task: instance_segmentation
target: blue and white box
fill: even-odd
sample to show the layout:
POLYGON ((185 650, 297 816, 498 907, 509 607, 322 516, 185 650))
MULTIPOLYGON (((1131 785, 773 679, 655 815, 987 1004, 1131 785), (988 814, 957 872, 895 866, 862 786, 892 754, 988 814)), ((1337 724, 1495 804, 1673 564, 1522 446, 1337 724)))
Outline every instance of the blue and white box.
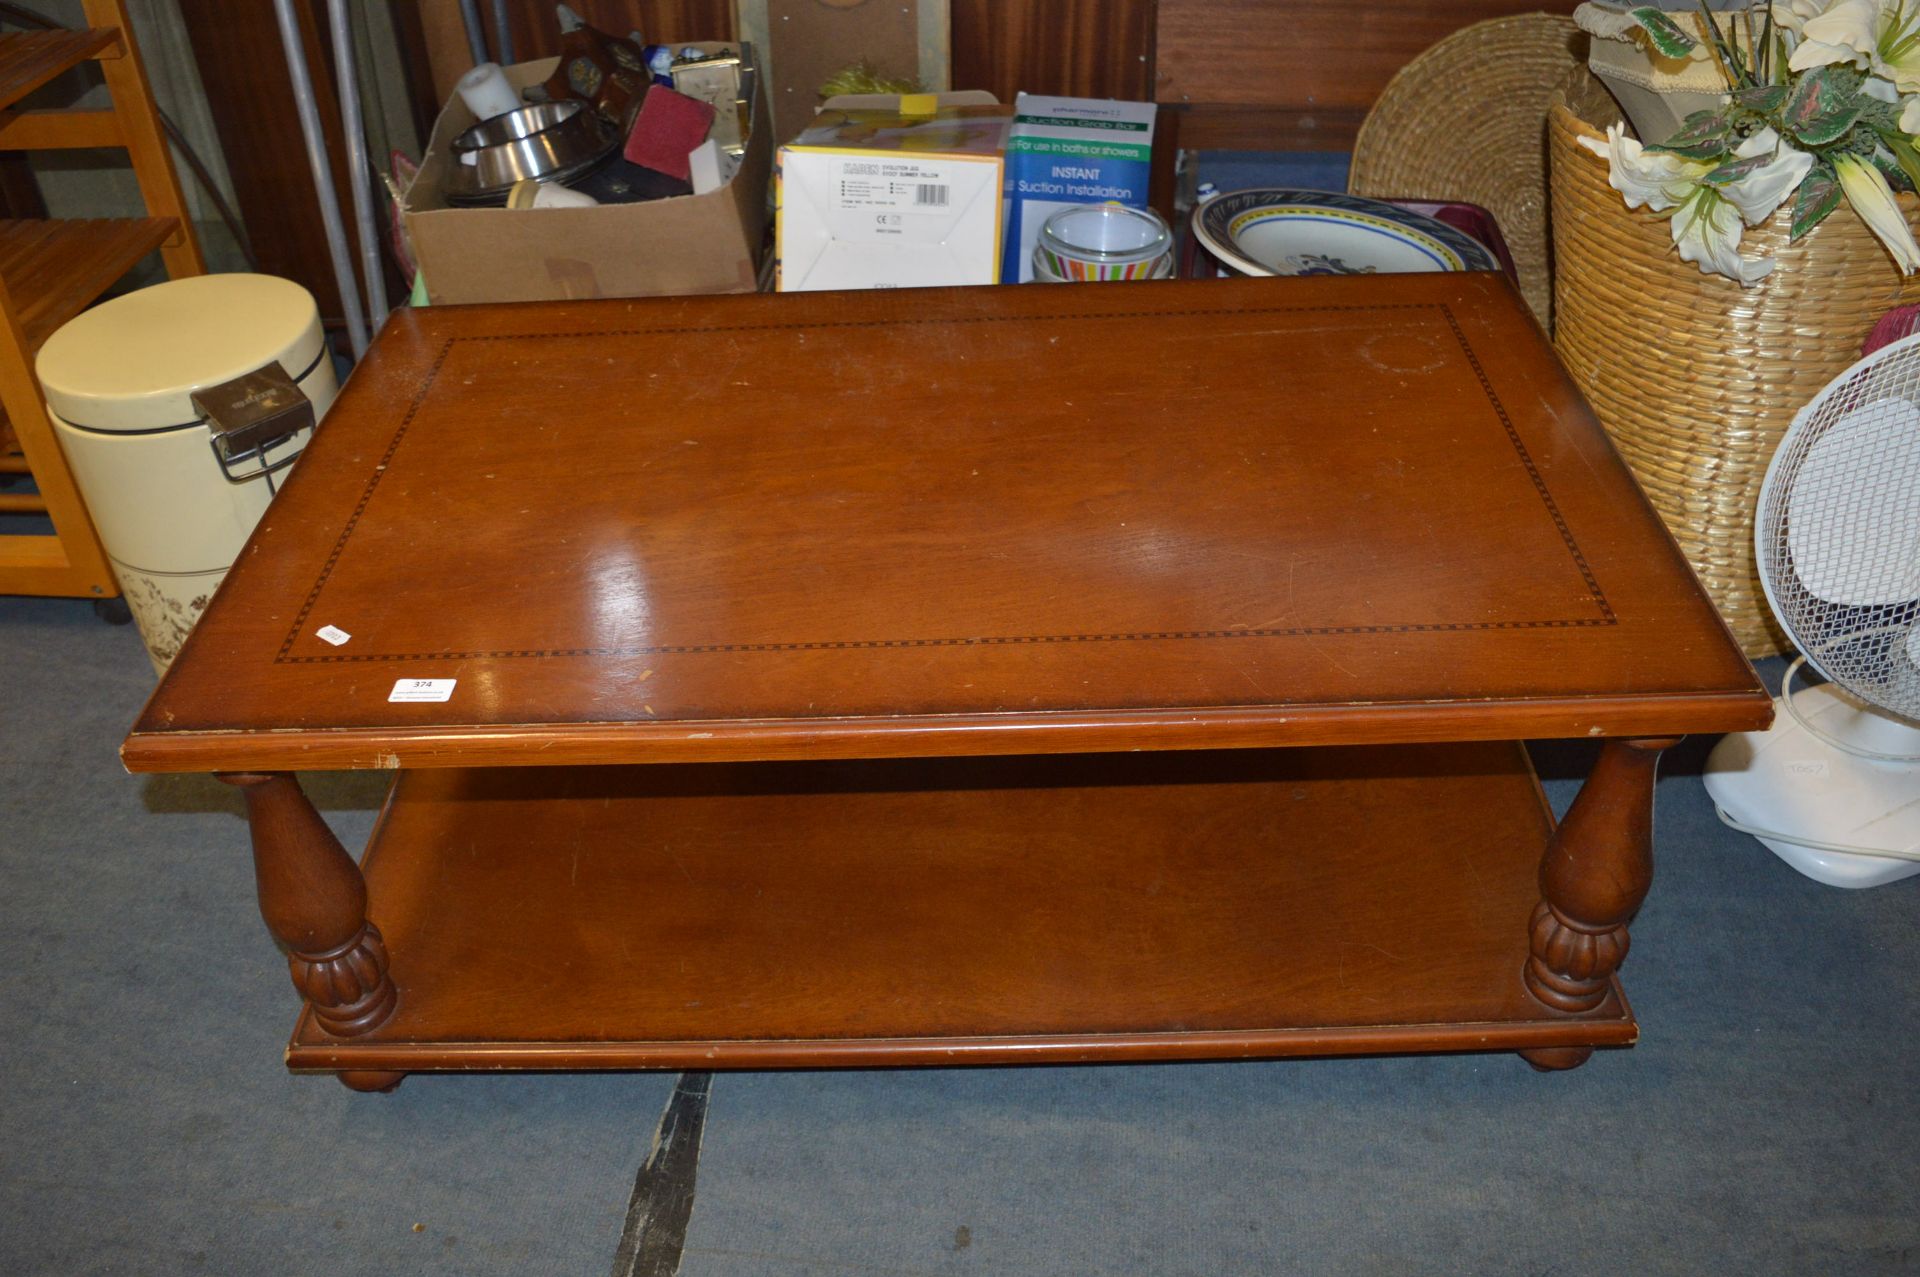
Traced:
POLYGON ((1020 94, 1016 98, 1016 114, 1006 153, 1007 177, 1002 283, 1032 281, 1032 259, 1041 226, 1055 211, 1068 206, 1112 202, 1145 209, 1147 201, 1155 105, 1147 103, 1020 94))

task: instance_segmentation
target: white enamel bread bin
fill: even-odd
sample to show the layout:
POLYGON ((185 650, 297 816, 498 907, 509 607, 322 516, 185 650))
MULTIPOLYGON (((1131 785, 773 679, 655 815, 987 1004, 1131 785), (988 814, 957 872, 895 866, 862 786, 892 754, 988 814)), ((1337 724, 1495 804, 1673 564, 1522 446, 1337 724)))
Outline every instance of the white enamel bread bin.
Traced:
POLYGON ((184 277, 106 301, 69 321, 45 342, 36 362, 50 417, 157 671, 165 671, 311 434, 307 429, 265 447, 263 455, 223 459, 191 395, 278 362, 311 402, 318 421, 338 391, 315 300, 304 288, 287 280, 255 273, 184 277))

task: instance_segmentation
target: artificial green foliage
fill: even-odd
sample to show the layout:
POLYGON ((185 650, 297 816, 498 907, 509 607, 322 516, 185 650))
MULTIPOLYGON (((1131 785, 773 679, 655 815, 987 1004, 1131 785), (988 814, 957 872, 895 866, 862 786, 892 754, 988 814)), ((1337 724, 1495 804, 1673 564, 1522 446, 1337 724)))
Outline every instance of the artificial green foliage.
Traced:
POLYGON ((1799 188, 1792 217, 1790 235, 1792 240, 1797 240, 1824 220, 1839 204, 1842 193, 1837 177, 1829 163, 1824 168, 1818 162, 1799 188))
POLYGON ((1757 226, 1792 198, 1791 235, 1797 240, 1818 226, 1844 200, 1855 210, 1905 274, 1920 270, 1920 248, 1893 193, 1920 190, 1920 143, 1912 132, 1920 122, 1920 0, 1787 0, 1714 15, 1700 0, 1700 38, 1683 29, 1672 15, 1647 6, 1629 14, 1663 56, 1711 59, 1723 78, 1726 93, 1719 106, 1690 114, 1672 136, 1646 146, 1611 129, 1605 144, 1586 143, 1609 160, 1610 180, 1629 205, 1666 214, 1681 257, 1752 287, 1771 269, 1771 261, 1739 256, 1742 226, 1757 226))
POLYGON ((1696 46, 1695 40, 1679 27, 1666 12, 1651 6, 1634 9, 1629 15, 1648 35, 1653 44, 1663 56, 1670 58, 1686 57, 1696 46))

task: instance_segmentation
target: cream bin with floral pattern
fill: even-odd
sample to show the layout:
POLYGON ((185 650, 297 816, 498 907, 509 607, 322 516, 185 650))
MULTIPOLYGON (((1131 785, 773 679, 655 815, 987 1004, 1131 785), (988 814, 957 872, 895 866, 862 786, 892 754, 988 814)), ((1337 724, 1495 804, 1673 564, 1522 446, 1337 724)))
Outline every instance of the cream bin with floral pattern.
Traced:
POLYGON ((180 278, 109 300, 76 317, 51 336, 38 354, 37 369, 55 429, 157 671, 168 666, 312 433, 300 411, 296 430, 277 425, 228 436, 202 412, 194 397, 259 372, 297 406, 286 381, 305 395, 316 422, 336 396, 338 385, 314 299, 303 287, 283 279, 249 273, 180 278))

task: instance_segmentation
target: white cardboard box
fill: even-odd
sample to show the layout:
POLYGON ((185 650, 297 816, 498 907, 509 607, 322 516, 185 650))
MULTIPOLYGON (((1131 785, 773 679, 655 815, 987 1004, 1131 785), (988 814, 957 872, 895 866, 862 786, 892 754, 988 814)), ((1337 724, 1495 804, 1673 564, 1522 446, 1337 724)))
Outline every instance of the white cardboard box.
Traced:
POLYGON ((828 108, 795 141, 780 148, 776 169, 776 290, 791 291, 989 284, 998 281, 1005 143, 1012 112, 999 104, 964 105, 907 98, 902 105, 863 109, 828 108))

